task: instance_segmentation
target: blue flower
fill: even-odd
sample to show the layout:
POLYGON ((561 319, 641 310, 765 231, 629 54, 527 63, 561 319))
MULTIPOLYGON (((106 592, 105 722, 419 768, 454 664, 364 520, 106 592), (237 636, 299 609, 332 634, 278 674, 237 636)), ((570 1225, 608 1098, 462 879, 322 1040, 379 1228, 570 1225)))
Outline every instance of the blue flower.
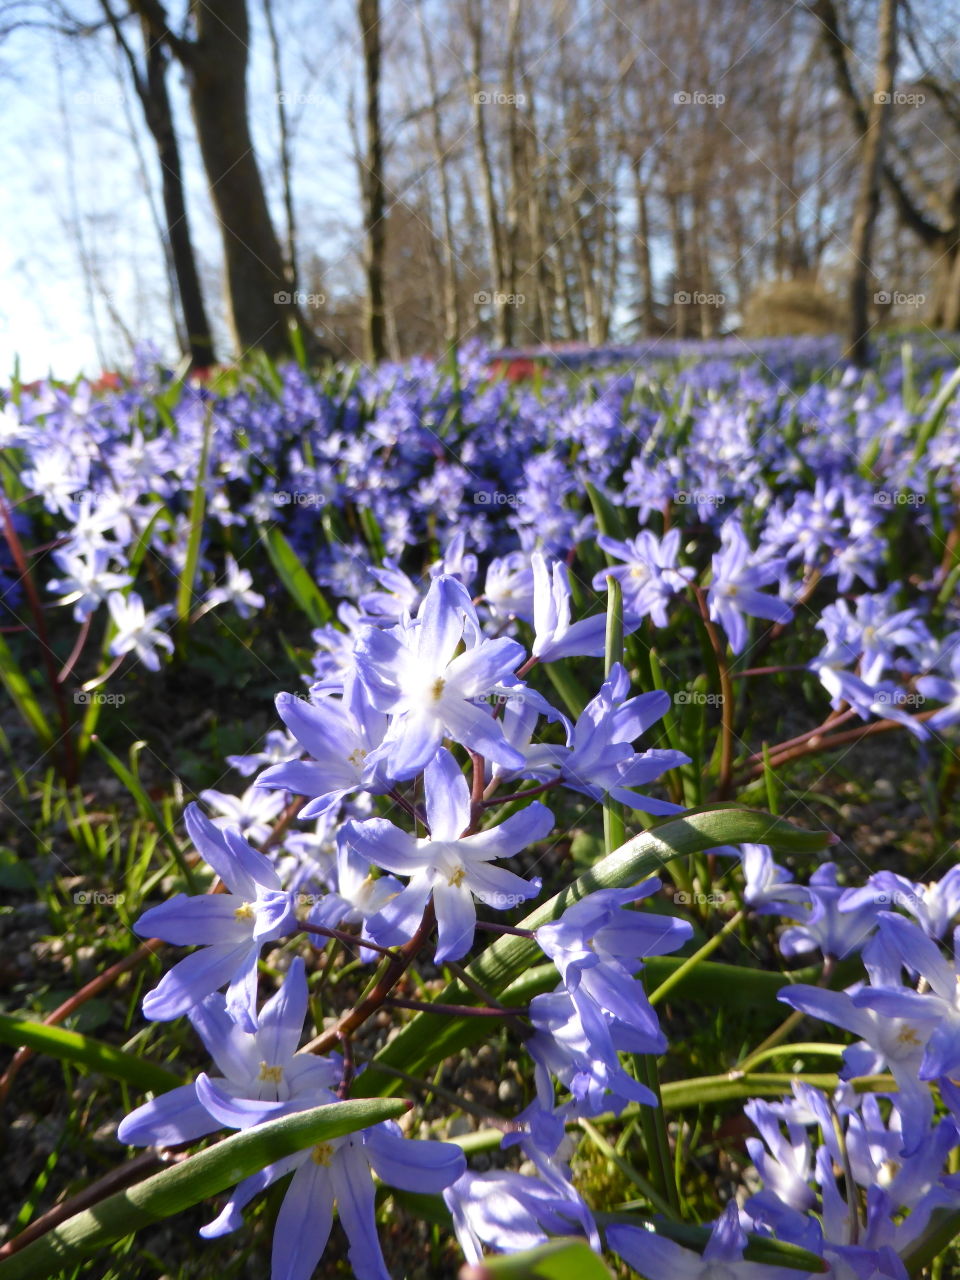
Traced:
POLYGON ((242 1226, 241 1210, 259 1193, 290 1172, 294 1175, 285 1193, 274 1228, 270 1280, 310 1280, 327 1246, 335 1204, 349 1243, 349 1261, 357 1280, 390 1280, 376 1230, 375 1190, 371 1170, 390 1186, 423 1194, 440 1194, 465 1172, 465 1157, 453 1143, 405 1139, 396 1123, 388 1121, 349 1135, 315 1144, 312 1148, 277 1161, 240 1183, 220 1215, 199 1233, 206 1238, 216 1238, 242 1226))
POLYGON ((543 663, 573 656, 602 656, 605 647, 606 615, 602 613, 570 623, 570 604, 571 594, 567 567, 562 561, 554 561, 551 572, 542 553, 535 551, 531 557, 534 585, 533 614, 535 638, 531 653, 543 663))
POLYGON ((518 1252, 543 1243, 552 1236, 585 1235, 599 1253, 600 1241, 589 1208, 556 1163, 540 1157, 536 1162, 540 1176, 534 1177, 507 1170, 497 1170, 486 1173, 464 1172, 458 1180, 444 1191, 443 1198, 453 1218, 454 1230, 468 1263, 478 1266, 482 1261, 484 1244, 505 1252, 518 1252))
POLYGON ((597 1035, 597 1025, 609 1014, 656 1045, 662 1040, 658 1020, 641 983, 634 978, 645 957, 668 954, 684 945, 693 934, 690 923, 671 917, 626 910, 626 905, 657 892, 662 884, 657 878, 632 888, 603 890, 590 894, 568 908, 558 920, 535 930, 536 942, 555 964, 588 1032, 597 1035))
POLYGON ((299 818, 323 817, 335 809, 345 797, 358 790, 381 794, 390 787, 384 773, 381 749, 388 722, 387 716, 372 706, 363 686, 354 674, 346 678, 342 699, 328 693, 318 694, 309 702, 292 694, 280 692, 276 699, 277 710, 286 727, 310 758, 282 761, 268 768, 257 777, 256 787, 278 789, 309 797, 308 802, 300 811, 299 818))
POLYGON ((505 637, 488 641, 481 637, 479 622, 469 594, 457 579, 444 574, 433 580, 415 622, 405 621, 386 631, 370 627, 363 632, 356 649, 357 669, 375 707, 391 716, 391 725, 384 743, 384 754, 391 778, 410 779, 425 768, 446 736, 507 768, 521 768, 524 758, 507 743, 500 724, 481 700, 517 684, 514 672, 526 653, 518 643, 505 637), (456 653, 462 641, 466 651, 456 653))
POLYGON ((605 590, 607 577, 616 577, 622 588, 624 613, 638 619, 649 616, 657 627, 668 626, 667 605, 674 595, 683 590, 695 575, 691 567, 677 567, 681 530, 675 527, 660 540, 646 529, 631 541, 619 541, 606 535, 598 535, 596 542, 607 554, 626 563, 608 568, 594 576, 593 585, 596 590, 605 590))
POLYGON ((742 868, 744 875, 744 901, 760 915, 777 915, 800 919, 807 913, 812 901, 810 890, 805 886, 794 883, 791 874, 774 861, 772 851, 768 845, 746 843, 741 846, 742 868))
POLYGON ((185 823, 195 846, 227 887, 228 892, 195 896, 179 894, 167 902, 145 912, 133 926, 142 937, 157 937, 176 945, 201 947, 167 972, 156 987, 143 998, 143 1012, 150 1020, 168 1020, 184 1014, 210 993, 227 984, 227 1009, 247 1031, 256 1031, 257 962, 264 943, 279 938, 296 926, 292 897, 281 889, 278 874, 266 856, 253 849, 235 830, 220 831, 194 803, 185 810, 185 823))
POLYGON ((868 902, 878 905, 898 906, 913 915, 928 936, 942 941, 960 911, 960 867, 954 866, 940 880, 922 884, 890 871, 881 871, 871 876, 867 884, 861 888, 848 890, 841 901, 840 911, 855 909, 868 902))
POLYGON ((794 613, 787 602, 759 589, 778 581, 785 570, 786 562, 781 559, 756 561, 737 518, 729 518, 721 530, 721 549, 712 559, 712 580, 707 593, 710 619, 722 625, 734 654, 741 652, 747 641, 746 616, 758 617, 780 624, 790 621, 794 613))
MULTIPOLYGON (((842 958, 863 948, 877 922, 877 907, 872 900, 849 910, 844 907, 846 889, 837 883, 837 869, 834 863, 823 863, 809 878, 809 893, 812 903, 806 916, 798 917, 799 923, 784 930, 779 941, 781 952, 789 958, 818 948, 825 957, 842 958)), ((879 889, 876 896, 882 898, 879 889)))
MULTIPOLYGON (((936 1024, 926 1043, 918 1074, 921 1081, 960 1074, 960 995, 955 964, 948 962, 936 944, 917 925, 891 913, 882 913, 879 919, 879 930, 882 941, 903 967, 923 979, 926 989, 922 992, 903 986, 868 987, 863 989, 853 997, 855 1005, 874 1010, 885 1017, 901 1019, 908 1025, 922 1026, 932 1020, 936 1024)), ((954 943, 960 942, 960 932, 955 932, 954 943)))
POLYGON ((632 788, 649 784, 667 770, 689 762, 689 757, 680 751, 652 749, 638 753, 631 744, 668 711, 670 697, 665 691, 655 691, 627 699, 630 686, 629 676, 622 664, 615 664, 596 697, 590 701, 574 725, 568 752, 549 747, 560 766, 559 774, 566 786, 599 801, 606 795, 623 804, 658 816, 679 813, 682 809, 672 803, 637 793, 632 788))
POLYGON ((372 938, 387 946, 409 939, 417 929, 428 901, 433 896, 438 928, 437 962, 460 959, 472 945, 476 920, 475 899, 499 910, 508 909, 540 892, 540 880, 527 881, 503 868, 490 865, 495 858, 508 857, 548 835, 553 825, 553 815, 536 800, 501 824, 466 836, 471 820, 471 802, 467 782, 449 751, 441 749, 425 770, 425 797, 430 839, 418 838, 382 818, 344 824, 342 839, 368 861, 391 872, 410 877, 407 887, 367 921, 372 938))
POLYGON ((908 1146, 923 1139, 933 1114, 933 1103, 929 1087, 918 1079, 918 1072, 927 1042, 938 1021, 932 1009, 926 1018, 896 1018, 857 1004, 853 994, 796 983, 779 992, 778 999, 797 1010, 842 1028, 859 1037, 858 1042, 844 1049, 842 1079, 891 1071, 900 1091, 892 1100, 904 1119, 908 1146))
MULTIPOLYGON (((225 998, 219 993, 208 995, 188 1012, 189 1019, 223 1075, 201 1078, 204 1096, 214 1099, 217 1112, 223 1103, 235 1108, 246 1104, 259 1109, 256 1114, 267 1117, 336 1100, 333 1091, 340 1079, 342 1067, 336 1055, 330 1058, 296 1053, 308 1004, 304 961, 297 956, 277 993, 268 1000, 260 1014, 258 1028, 253 1034, 242 1029, 227 1012, 225 998)), ((118 1127, 118 1140, 133 1145, 170 1146, 192 1141, 221 1127, 225 1121, 204 1105, 196 1081, 161 1094, 129 1114, 118 1127)))

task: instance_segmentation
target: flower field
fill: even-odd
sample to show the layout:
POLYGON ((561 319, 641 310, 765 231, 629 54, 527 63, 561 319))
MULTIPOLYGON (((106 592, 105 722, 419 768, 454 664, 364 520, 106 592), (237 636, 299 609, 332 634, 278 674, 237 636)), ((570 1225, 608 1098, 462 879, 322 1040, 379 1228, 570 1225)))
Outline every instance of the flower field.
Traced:
POLYGON ((131 379, 7 387, 0 417, 0 659, 2 736, 0 1099, 9 1133, 0 1280, 46 1277, 440 1276, 742 1280, 941 1278, 960 1273, 960 974, 956 957, 960 693, 960 373, 956 349, 929 338, 884 344, 876 370, 854 373, 830 339, 651 344, 641 349, 462 352, 456 367, 423 360, 318 374, 263 359, 183 383, 145 354, 131 379))

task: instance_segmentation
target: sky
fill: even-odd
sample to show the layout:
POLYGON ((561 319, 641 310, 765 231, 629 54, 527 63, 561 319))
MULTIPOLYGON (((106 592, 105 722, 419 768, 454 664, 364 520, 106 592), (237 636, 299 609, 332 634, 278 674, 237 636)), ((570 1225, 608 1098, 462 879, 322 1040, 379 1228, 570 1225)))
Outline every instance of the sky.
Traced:
MULTIPOLYGON (((0 380, 9 376, 19 358, 21 378, 91 374, 127 358, 127 344, 94 337, 110 333, 108 306, 99 294, 109 294, 134 337, 153 339, 171 358, 176 356, 168 296, 155 224, 145 192, 144 172, 157 177, 152 142, 141 125, 139 105, 107 37, 81 41, 43 31, 16 31, 0 49, 0 228, 0 380), (97 281, 92 300, 79 262, 85 253, 97 281)), ((354 33, 347 28, 333 44, 340 54, 309 61, 301 40, 284 40, 286 88, 299 97, 297 129, 317 164, 299 169, 297 201, 309 246, 348 271, 354 258, 358 197, 343 115, 354 33)), ((219 285, 220 247, 189 120, 181 71, 173 66, 169 75, 185 160, 193 237, 212 312, 224 320, 219 285)), ((269 194, 278 196, 275 169, 275 104, 264 33, 258 29, 260 9, 252 5, 254 29, 250 78, 253 130, 269 194)), ((278 4, 278 23, 295 21, 295 9, 278 4)), ((275 219, 279 227, 279 201, 274 198, 275 219)))

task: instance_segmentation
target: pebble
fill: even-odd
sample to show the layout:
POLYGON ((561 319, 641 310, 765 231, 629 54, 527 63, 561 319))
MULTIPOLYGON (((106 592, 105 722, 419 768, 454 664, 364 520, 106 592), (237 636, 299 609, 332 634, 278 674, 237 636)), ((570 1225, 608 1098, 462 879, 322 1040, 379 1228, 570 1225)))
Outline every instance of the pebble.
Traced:
POLYGON ((507 1077, 499 1082, 497 1093, 499 1100, 504 1103, 509 1103, 518 1101, 521 1095, 521 1091, 515 1079, 507 1077))

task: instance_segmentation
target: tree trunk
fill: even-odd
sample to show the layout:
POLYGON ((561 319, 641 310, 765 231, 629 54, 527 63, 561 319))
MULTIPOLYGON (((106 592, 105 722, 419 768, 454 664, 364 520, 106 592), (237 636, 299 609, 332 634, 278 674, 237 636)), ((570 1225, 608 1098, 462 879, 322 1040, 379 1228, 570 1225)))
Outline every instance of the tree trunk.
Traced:
MULTIPOLYGON (((503 246, 503 236, 500 224, 496 192, 484 117, 485 95, 482 90, 483 27, 482 14, 476 12, 473 0, 468 0, 467 18, 471 39, 471 90, 473 97, 473 119, 475 140, 484 200, 484 209, 493 292, 501 297, 506 293, 503 246)), ((507 336, 504 328, 505 318, 503 308, 494 306, 495 325, 494 342, 504 348, 507 344, 507 336)))
POLYGON ((690 308, 687 291, 689 276, 687 258, 686 231, 683 219, 683 213, 680 194, 674 190, 668 197, 668 201, 675 266, 675 277, 676 285, 673 309, 674 323, 674 336, 681 340, 690 335, 690 308))
POLYGON ((276 94, 280 168, 286 226, 284 251, 287 282, 290 288, 295 289, 299 275, 297 260, 297 229, 293 191, 291 141, 283 82, 281 47, 272 0, 264 0, 263 5, 269 40, 274 83, 276 94))
POLYGON ((386 214, 386 195, 383 170, 383 141, 380 113, 380 76, 381 56, 380 7, 379 0, 358 0, 358 12, 363 44, 366 101, 365 155, 361 180, 365 238, 365 267, 367 288, 366 357, 373 362, 383 360, 387 353, 385 292, 386 214))
POLYGON ((869 358, 869 297, 874 229, 879 211, 883 164, 884 138, 892 105, 897 55, 897 0, 881 0, 878 18, 878 47, 873 99, 867 117, 867 128, 861 142, 861 168, 859 188, 853 219, 850 246, 855 259, 850 288, 850 311, 846 355, 856 366, 865 367, 869 358))
POLYGON ((448 350, 455 351, 458 344, 461 326, 453 226, 452 203, 448 170, 448 156, 443 140, 442 120, 439 98, 439 86, 432 46, 425 21, 421 2, 416 10, 427 74, 427 84, 431 99, 431 131, 434 165, 438 172, 443 232, 443 239, 441 259, 444 321, 443 325, 444 341, 448 350))
POLYGON ((195 8, 196 32, 188 60, 190 99, 201 155, 222 235, 231 326, 241 355, 258 347, 274 357, 291 353, 291 326, 303 323, 294 295, 288 290, 282 252, 269 212, 249 128, 246 74, 250 33, 245 0, 207 0, 195 8))
POLYGON ((164 223, 162 230, 165 251, 178 295, 182 322, 176 325, 183 354, 189 356, 192 367, 208 367, 215 363, 215 351, 191 238, 179 146, 166 80, 168 54, 162 42, 156 38, 148 20, 141 16, 140 23, 145 53, 143 73, 108 0, 101 0, 101 6, 129 67, 134 88, 140 102, 146 124, 155 144, 160 170, 164 223))
POLYGON ((189 225, 180 153, 166 81, 167 56, 163 46, 152 38, 147 24, 142 22, 146 60, 143 105, 147 125, 155 141, 161 174, 162 196, 168 243, 182 311, 186 349, 193 367, 208 367, 215 363, 215 352, 197 267, 189 225))
POLYGON ((641 177, 639 160, 633 163, 635 201, 637 210, 637 228, 636 235, 637 263, 640 287, 640 305, 639 312, 641 335, 647 337, 654 335, 656 326, 649 224, 649 212, 647 192, 641 177))

